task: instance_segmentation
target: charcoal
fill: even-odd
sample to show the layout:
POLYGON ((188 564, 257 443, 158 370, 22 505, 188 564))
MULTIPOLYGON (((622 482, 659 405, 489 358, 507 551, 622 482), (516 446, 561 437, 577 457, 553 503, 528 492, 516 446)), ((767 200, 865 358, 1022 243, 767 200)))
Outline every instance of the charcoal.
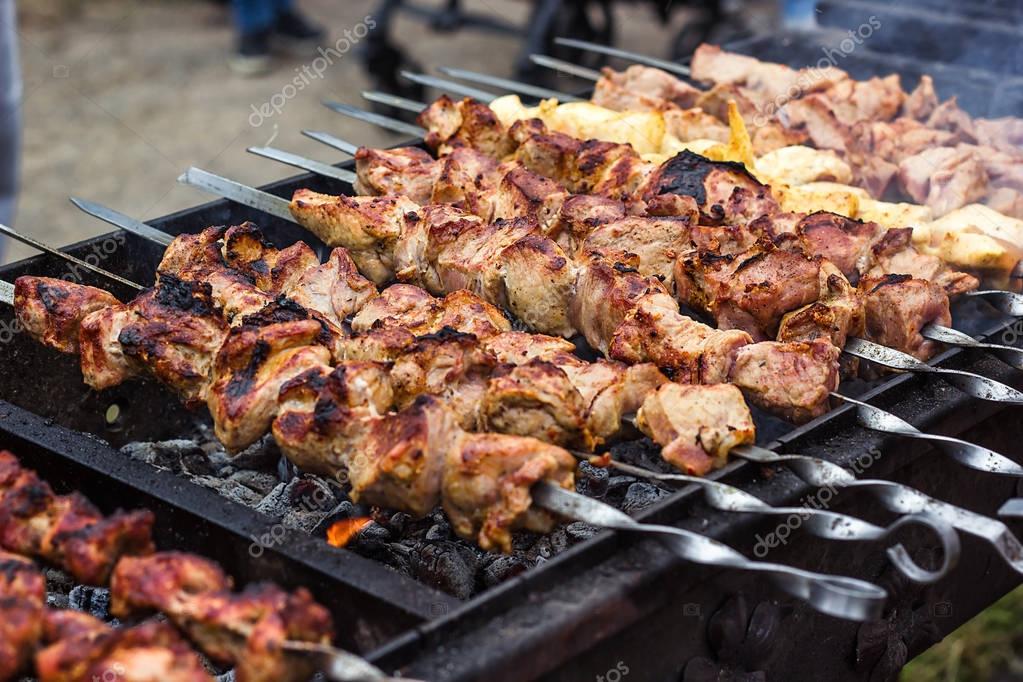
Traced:
POLYGON ((68 596, 68 606, 72 609, 84 612, 102 620, 107 620, 109 615, 110 594, 108 589, 97 587, 78 585, 71 590, 68 596))
POLYGON ((559 528, 547 535, 538 537, 539 539, 526 553, 527 558, 536 562, 541 563, 555 556, 566 549, 569 543, 567 535, 563 528, 559 528))
POLYGON ((594 466, 587 462, 581 462, 577 470, 576 477, 576 488, 579 493, 599 499, 603 497, 607 491, 609 479, 609 471, 605 468, 594 466))
POLYGON ((573 542, 581 542, 592 537, 600 532, 600 528, 583 522, 573 522, 565 527, 565 532, 569 540, 573 542))
POLYGON ((293 480, 287 484, 286 492, 290 504, 304 510, 313 511, 318 511, 325 513, 337 505, 338 501, 331 486, 321 479, 314 476, 304 476, 293 480))
POLYGON ((460 599, 466 599, 473 595, 475 583, 476 563, 469 553, 462 551, 469 548, 454 542, 417 543, 410 556, 413 574, 419 580, 460 599))
POLYGON ((279 482, 276 475, 266 472, 244 469, 232 472, 228 476, 228 480, 239 483, 264 496, 268 495, 276 486, 279 482))
POLYGON ((396 537, 400 537, 404 535, 406 530, 409 526, 412 518, 408 513, 398 512, 391 515, 384 524, 396 537))
POLYGON ((626 512, 632 512, 641 510, 649 506, 655 502, 661 497, 667 494, 667 492, 649 483, 640 481, 631 484, 621 505, 621 509, 626 512))
POLYGON ((192 481, 216 491, 221 495, 249 507, 256 507, 264 497, 241 483, 212 476, 195 476, 192 481))
POLYGON ((286 528, 300 531, 309 534, 311 534, 325 516, 325 512, 315 511, 293 510, 288 510, 283 517, 281 522, 286 528))
POLYGON ((530 563, 523 558, 515 555, 497 555, 482 569, 482 581, 486 587, 492 587, 523 573, 530 568, 530 563))
MULTIPOLYGON (((127 444, 121 448, 121 452, 133 459, 144 462, 156 467, 180 473, 184 470, 183 462, 187 460, 193 462, 199 459, 203 459, 209 462, 208 456, 194 440, 177 439, 157 442, 139 442, 127 444)), ((213 470, 205 472, 194 472, 198 474, 212 474, 213 470)))
POLYGON ((430 526, 425 535, 425 540, 430 541, 444 541, 452 538, 452 530, 450 524, 446 521, 437 522, 430 526))

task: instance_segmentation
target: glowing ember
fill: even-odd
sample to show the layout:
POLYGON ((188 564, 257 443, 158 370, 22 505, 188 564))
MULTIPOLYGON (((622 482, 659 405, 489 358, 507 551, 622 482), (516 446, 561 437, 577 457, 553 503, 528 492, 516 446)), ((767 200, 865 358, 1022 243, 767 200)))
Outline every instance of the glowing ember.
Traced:
POLYGON ((373 520, 368 517, 357 517, 353 518, 340 520, 332 524, 327 531, 327 542, 331 545, 337 547, 345 547, 351 540, 355 538, 363 527, 373 520))

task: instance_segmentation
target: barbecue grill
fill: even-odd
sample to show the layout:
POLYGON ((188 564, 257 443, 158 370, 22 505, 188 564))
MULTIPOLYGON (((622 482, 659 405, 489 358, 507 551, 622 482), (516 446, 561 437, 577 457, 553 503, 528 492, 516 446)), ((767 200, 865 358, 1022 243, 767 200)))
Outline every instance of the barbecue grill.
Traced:
MULTIPOLYGON (((157 538, 163 545, 213 556, 242 582, 271 579, 287 587, 306 586, 334 612, 342 644, 384 668, 425 680, 620 679, 699 680, 764 673, 767 679, 891 679, 905 662, 1021 582, 1023 555, 1003 537, 1001 558, 990 543, 964 533, 962 561, 947 577, 928 586, 913 584, 891 570, 882 543, 827 543, 798 530, 769 548, 769 559, 815 571, 859 578, 885 586, 890 594, 882 620, 860 623, 824 616, 750 572, 709 568, 685 561, 656 541, 575 525, 517 547, 508 570, 488 564, 494 583, 481 582, 482 569, 469 574, 471 584, 454 597, 451 574, 480 559, 447 535, 411 539, 431 548, 432 570, 416 570, 393 559, 394 543, 361 539, 349 549, 332 548, 322 539, 332 519, 352 514, 351 509, 326 509, 311 528, 283 528, 277 519, 211 489, 208 470, 188 466, 188 448, 209 445, 208 421, 185 410, 155 382, 136 382, 98 394, 82 387, 75 359, 50 353, 20 333, 9 306, 0 309, 6 371, 0 374, 0 446, 14 450, 60 490, 80 490, 105 508, 142 505, 158 512, 157 538), (122 446, 187 438, 193 446, 151 447, 161 468, 130 458, 122 446)), ((1023 493, 1019 478, 974 472, 922 443, 867 430, 858 424, 855 405, 844 405, 799 428, 758 413, 758 443, 784 453, 800 453, 857 470, 859 477, 895 481, 993 519, 1003 501, 1023 493)), ((954 435, 1020 459, 1021 407, 972 399, 933 376, 906 374, 854 386, 853 394, 931 433, 954 435)), ((725 542, 752 557, 779 527, 777 518, 715 511, 692 486, 658 496, 642 480, 593 470, 584 475, 584 485, 621 491, 640 521, 675 525, 725 542)), ((221 199, 150 222, 153 227, 176 236, 204 226, 255 221, 278 247, 305 239, 325 257, 326 247, 289 222, 237 203, 221 199)), ((737 460, 710 478, 733 484, 775 506, 807 504, 823 492, 786 466, 737 460)), ((151 283, 163 249, 134 235, 110 233, 67 247, 68 254, 101 260, 102 267, 134 282, 151 283)), ((953 313, 958 329, 985 339, 1019 345, 1019 324, 979 299, 959 303, 953 313)), ((23 274, 68 277, 130 298, 132 289, 42 255, 0 269, 0 278, 10 281, 23 274)), ((942 366, 971 371, 1023 389, 1023 377, 995 358, 953 348, 938 359, 942 366)), ((885 525, 893 519, 867 492, 835 486, 826 508, 885 525)), ((342 181, 307 173, 262 188, 275 196, 289 197, 298 187, 349 195, 353 187, 342 181)), ((933 535, 907 526, 898 537, 922 566, 939 566, 942 554, 933 535)), ((655 463, 658 451, 646 440, 616 444, 616 454, 628 462, 655 463)), ((399 519, 374 518, 391 540, 419 532, 399 519)), ((274 484, 294 485, 296 473, 273 462, 274 484)), ((753 41, 741 48, 766 58, 753 41)))

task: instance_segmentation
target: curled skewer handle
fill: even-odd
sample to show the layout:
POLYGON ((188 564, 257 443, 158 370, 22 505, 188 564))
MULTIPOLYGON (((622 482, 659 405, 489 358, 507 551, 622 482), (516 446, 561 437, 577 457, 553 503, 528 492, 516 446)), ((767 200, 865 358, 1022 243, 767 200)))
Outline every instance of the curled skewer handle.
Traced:
POLYGON ((924 433, 900 418, 884 410, 860 401, 833 392, 836 398, 857 406, 857 422, 865 428, 880 432, 929 441, 960 464, 987 473, 1014 476, 1023 476, 1023 467, 1007 457, 987 448, 954 437, 924 433))
POLYGON ((1014 498, 1006 501, 1000 508, 997 515, 1004 517, 1017 518, 1023 518, 1023 498, 1014 498))
POLYGON ((1006 314, 1015 317, 1023 317, 1023 295, 1013 292, 998 290, 986 290, 982 291, 965 292, 965 296, 973 296, 985 298, 991 304, 1006 314))
POLYGON ((1005 384, 981 375, 965 371, 929 365, 908 354, 858 338, 849 338, 843 350, 847 354, 876 363, 895 370, 934 374, 968 395, 980 399, 1011 404, 1023 404, 1023 393, 1005 384))
POLYGON ((928 496, 918 490, 903 484, 877 479, 857 479, 853 474, 834 463, 805 455, 795 454, 779 454, 767 449, 754 446, 743 446, 733 449, 732 453, 749 460, 764 464, 785 464, 806 482, 819 487, 831 486, 849 488, 861 488, 871 492, 889 511, 899 514, 925 514, 940 519, 958 530, 979 538, 990 544, 1001 557, 1018 573, 1023 574, 1023 546, 1003 522, 956 506, 928 496))
POLYGON ((960 549, 958 536, 950 526, 923 515, 906 516, 887 527, 881 527, 858 518, 827 510, 808 507, 780 507, 772 506, 736 487, 719 482, 682 474, 662 474, 623 463, 613 462, 612 466, 620 470, 652 480, 675 483, 690 483, 703 487, 707 504, 716 509, 729 512, 745 512, 798 518, 810 534, 825 539, 847 541, 868 541, 885 540, 901 527, 915 523, 925 525, 937 535, 943 547, 944 564, 935 570, 929 570, 916 563, 901 543, 887 549, 887 554, 895 567, 907 578, 919 583, 929 584, 941 579, 957 563, 960 549))
POLYGON ((1023 369, 1023 348, 1012 346, 978 341, 966 334, 957 330, 937 325, 931 324, 926 326, 921 330, 921 334, 926 338, 954 346, 992 351, 1004 362, 1017 369, 1023 369))
POLYGON ((876 585, 854 578, 816 573, 785 565, 751 560, 725 544, 699 534, 674 527, 639 523, 623 512, 596 500, 566 490, 548 482, 541 482, 531 489, 534 501, 547 509, 567 517, 607 528, 653 535, 664 541, 682 558, 697 563, 760 572, 769 575, 784 591, 805 601, 819 611, 840 618, 857 621, 875 620, 880 617, 888 593, 876 585))

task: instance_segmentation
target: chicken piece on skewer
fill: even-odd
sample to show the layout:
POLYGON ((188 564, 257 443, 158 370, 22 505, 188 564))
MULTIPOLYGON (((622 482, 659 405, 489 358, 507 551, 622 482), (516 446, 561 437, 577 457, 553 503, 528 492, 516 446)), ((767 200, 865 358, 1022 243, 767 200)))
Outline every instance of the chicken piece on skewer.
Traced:
POLYGON ((32 471, 22 468, 16 457, 8 451, 0 451, 0 547, 27 557, 37 557, 65 569, 81 582, 89 584, 103 584, 119 557, 153 552, 152 530, 153 516, 149 511, 117 512, 105 517, 87 500, 79 494, 58 495, 32 471))
POLYGON ((212 682, 212 677, 196 654, 169 623, 150 621, 132 627, 115 629, 88 614, 72 611, 50 611, 45 616, 45 638, 49 645, 37 653, 35 659, 40 682, 87 682, 113 678, 125 682, 212 682))
POLYGON ((435 333, 446 327, 484 339, 510 330, 512 326, 501 310, 465 290, 457 290, 441 298, 433 296, 419 286, 397 284, 388 287, 366 302, 352 320, 351 326, 354 332, 366 332, 372 330, 402 328, 417 336, 435 333))
POLYGON ((64 353, 79 353, 79 333, 82 321, 94 312, 119 305, 119 301, 110 293, 101 289, 84 286, 68 287, 65 280, 42 277, 23 277, 16 281, 14 302, 19 321, 31 335, 45 345, 64 353))
POLYGON ((328 260, 303 272, 281 293, 289 299, 307 310, 314 311, 339 330, 345 328, 346 321, 360 310, 377 295, 376 286, 360 274, 348 251, 338 248, 332 250, 328 260))
POLYGON ((154 610, 162 612, 211 658, 235 666, 235 677, 241 682, 280 682, 306 680, 315 670, 315 663, 308 657, 289 653, 281 646, 285 640, 323 644, 331 642, 333 630, 329 613, 312 599, 308 591, 302 588, 290 593, 272 584, 255 584, 238 593, 232 592, 232 582, 215 563, 195 555, 173 552, 165 552, 142 558, 125 559, 119 563, 111 579, 111 613, 120 617, 154 610))
POLYGON ((44 576, 31 561, 21 556, 0 551, 0 681, 12 680, 23 671, 42 636, 46 597, 46 582, 44 576))
POLYGON ((752 418, 739 389, 726 383, 709 386, 686 386, 669 382, 645 399, 636 416, 637 427, 654 441, 663 445, 661 453, 665 460, 690 475, 703 475, 724 465, 732 448, 755 441, 755 429, 752 418))
POLYGON ((494 158, 502 159, 510 154, 514 149, 504 126, 490 107, 468 98, 456 102, 446 95, 443 95, 421 112, 418 118, 419 123, 428 131, 424 139, 427 145, 441 156, 445 155, 455 148, 465 146, 477 149, 494 158))

